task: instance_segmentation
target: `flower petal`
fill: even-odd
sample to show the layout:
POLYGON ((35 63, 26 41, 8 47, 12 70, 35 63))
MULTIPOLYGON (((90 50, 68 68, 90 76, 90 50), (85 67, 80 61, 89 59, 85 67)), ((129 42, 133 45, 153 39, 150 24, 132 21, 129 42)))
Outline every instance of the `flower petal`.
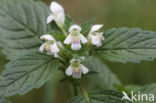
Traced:
POLYGON ((61 5, 56 2, 52 2, 50 6, 50 11, 51 9, 52 13, 56 14, 60 12, 64 13, 64 9, 61 5))
POLYGON ((103 32, 102 32, 98 34, 97 37, 97 42, 98 42, 96 46, 99 47, 102 45, 102 40, 104 40, 103 32))
POLYGON ((72 74, 72 69, 73 69, 71 65, 70 65, 65 72, 67 74, 65 75, 71 76, 72 74))
POLYGON ((48 34, 41 36, 40 39, 51 40, 56 40, 49 34, 48 34))
POLYGON ((51 52, 56 53, 60 52, 59 51, 59 49, 56 43, 55 42, 52 46, 51 44, 51 52))
POLYGON ((48 25, 51 21, 52 23, 53 18, 54 19, 52 14, 50 14, 47 19, 47 23, 48 25))
POLYGON ((99 40, 98 41, 98 37, 93 35, 91 35, 91 42, 93 45, 97 45, 99 40))
POLYGON ((87 74, 89 72, 88 68, 84 66, 81 64, 80 64, 82 71, 83 74, 87 74))
POLYGON ((102 25, 104 24, 96 24, 98 25, 93 25, 91 29, 91 32, 93 32, 97 31, 104 26, 102 25))
POLYGON ((78 68, 73 68, 72 70, 73 74, 72 72, 73 75, 73 78, 80 79, 81 79, 82 73, 82 71, 80 67, 76 67, 78 68))
POLYGON ((60 48, 64 48, 63 44, 59 41, 57 43, 60 48))
POLYGON ((81 34, 80 33, 80 38, 82 43, 84 44, 87 43, 87 39, 81 34))
POLYGON ((79 32, 81 31, 81 27, 78 25, 72 25, 69 29, 70 34, 74 29, 76 29, 78 33, 79 32))
POLYGON ((91 38, 93 39, 91 40, 92 44, 98 46, 96 47, 100 47, 102 44, 102 40, 104 40, 103 34, 99 34, 95 36, 92 35, 91 38), (99 38, 99 36, 100 36, 100 37, 99 38), (101 39, 101 37, 102 37, 102 38, 101 39))
POLYGON ((80 41, 77 43, 72 43, 71 47, 73 51, 74 50, 80 50, 81 48, 81 46, 80 41))
POLYGON ((100 42, 95 46, 99 47, 102 46, 102 42, 100 42))
POLYGON ((102 36, 102 40, 104 40, 105 39, 103 35, 103 32, 100 32, 99 35, 102 36))
POLYGON ((61 12, 57 14, 54 16, 55 23, 56 22, 59 27, 62 26, 63 26, 63 25, 65 21, 65 14, 61 12))
POLYGON ((39 51, 42 52, 44 51, 44 47, 46 43, 44 43, 40 46, 39 51))
POLYGON ((57 58, 59 58, 59 55, 56 53, 54 53, 54 57, 57 58))
POLYGON ((64 44, 70 44, 72 41, 72 36, 70 35, 68 35, 64 41, 64 44))
POLYGON ((70 60, 70 63, 72 63, 76 61, 76 58, 75 60, 74 58, 70 60))

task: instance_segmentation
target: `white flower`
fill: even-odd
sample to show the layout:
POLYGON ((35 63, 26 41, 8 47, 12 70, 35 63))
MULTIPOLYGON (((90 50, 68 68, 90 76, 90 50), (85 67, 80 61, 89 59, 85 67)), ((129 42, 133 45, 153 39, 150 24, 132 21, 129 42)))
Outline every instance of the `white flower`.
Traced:
POLYGON ((65 20, 65 16, 63 7, 59 4, 55 2, 52 2, 50 6, 50 9, 52 13, 48 16, 47 20, 47 24, 53 21, 54 20, 57 24, 58 26, 62 28, 63 25, 65 20))
POLYGON ((104 40, 103 33, 104 32, 98 32, 101 27, 102 29, 103 25, 95 25, 93 26, 92 27, 88 35, 88 38, 89 40, 92 44, 97 46, 98 47, 102 45, 102 40, 104 40))
POLYGON ((81 29, 81 27, 77 25, 74 25, 69 28, 69 33, 70 33, 66 38, 64 41, 64 44, 71 44, 71 46, 72 50, 80 50, 81 48, 81 42, 83 44, 87 43, 87 39, 80 33, 81 29))
POLYGON ((47 41, 41 45, 39 49, 40 52, 44 52, 42 51, 46 50, 48 55, 54 55, 54 57, 56 57, 57 59, 59 50, 57 42, 51 35, 47 34, 42 36, 41 35, 40 39, 47 41))
POLYGON ((80 79, 81 79, 82 74, 87 74, 89 72, 88 68, 83 65, 79 62, 82 62, 80 61, 81 57, 80 59, 73 59, 70 61, 70 65, 67 69, 65 73, 67 74, 65 75, 72 76, 73 78, 80 79))

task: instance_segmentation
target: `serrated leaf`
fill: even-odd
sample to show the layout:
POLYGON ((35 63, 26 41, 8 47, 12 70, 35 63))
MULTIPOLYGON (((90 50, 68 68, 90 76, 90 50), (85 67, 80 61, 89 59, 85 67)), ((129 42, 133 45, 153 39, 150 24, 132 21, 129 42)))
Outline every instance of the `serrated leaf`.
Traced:
MULTIPOLYGON (((129 85, 125 86, 125 88, 130 94, 132 91, 137 94, 139 93, 140 94, 144 94, 149 95, 150 94, 154 95, 155 98, 156 96, 156 85, 154 82, 153 84, 141 86, 137 85, 129 85)), ((135 102, 138 103, 150 103, 152 102, 145 101, 143 102, 135 102)), ((153 103, 155 103, 156 102, 156 98, 153 99, 155 99, 153 103)))
POLYGON ((39 48, 39 47, 42 42, 39 38, 41 36, 39 35, 43 35, 48 29, 48 25, 47 27, 46 22, 47 17, 49 14, 49 8, 44 4, 40 2, 34 2, 31 0, 22 0, 24 1, 17 0, 5 1, 3 0, 0 4, 0 38, 1 45, 3 48, 3 53, 6 54, 9 59, 12 59, 23 54, 28 53, 34 51, 39 48))
MULTIPOLYGON (((119 92, 108 90, 104 90, 106 91, 102 91, 93 93, 89 93, 89 95, 90 103, 132 103, 126 100, 121 101, 121 100, 123 96, 123 94, 119 92)), ((68 103, 89 103, 83 95, 79 95, 81 96, 78 96, 69 101, 68 103)))
POLYGON ((102 62, 101 60, 93 56, 92 56, 90 57, 89 57, 87 61, 87 65, 86 65, 89 69, 90 71, 94 71, 98 73, 95 74, 90 76, 91 80, 91 84, 89 84, 93 87, 94 85, 97 89, 97 87, 103 89, 115 89, 115 85, 121 85, 121 82, 120 81, 115 74, 111 72, 111 71, 108 67, 108 66, 103 63, 102 62))
POLYGON ((142 60, 154 60, 152 59, 156 58, 156 32, 149 31, 145 31, 138 28, 127 28, 123 27, 121 28, 114 28, 107 31, 106 31, 104 35, 105 39, 102 46, 96 49, 98 55, 103 57, 108 60, 114 62, 120 62, 124 63, 129 62, 139 62, 142 60))
POLYGON ((135 85, 128 85, 124 87, 130 92, 133 91, 134 92, 138 92, 150 94, 148 93, 153 94, 154 94, 156 98, 156 85, 154 82, 153 84, 141 86, 135 85))
POLYGON ((34 88, 38 88, 40 87, 52 77, 59 66, 60 65, 57 59, 52 57, 52 56, 47 55, 34 52, 36 53, 29 54, 22 56, 17 59, 14 60, 7 64, 6 69, 3 71, 2 76, 1 78, 0 76, 0 95, 6 96, 5 97, 14 95, 18 93, 21 94, 21 95, 26 93, 34 88))
POLYGON ((54 30, 47 32, 47 34, 51 34, 56 40, 63 42, 65 39, 66 37, 62 34, 64 33, 54 30))
POLYGON ((154 83, 155 84, 146 85, 141 88, 141 91, 144 93, 151 93, 155 95, 156 97, 156 84, 154 83))
MULTIPOLYGON (((82 27, 81 33, 84 34, 86 33, 89 32, 90 29, 92 25, 95 20, 95 18, 94 18, 82 24, 81 25, 81 29, 82 27)), ((87 35, 88 34, 86 34, 86 35, 87 35)))
POLYGON ((142 86, 134 85, 128 85, 124 87, 121 88, 124 88, 127 92, 131 93, 129 92, 133 91, 135 92, 140 91, 141 87, 142 86))

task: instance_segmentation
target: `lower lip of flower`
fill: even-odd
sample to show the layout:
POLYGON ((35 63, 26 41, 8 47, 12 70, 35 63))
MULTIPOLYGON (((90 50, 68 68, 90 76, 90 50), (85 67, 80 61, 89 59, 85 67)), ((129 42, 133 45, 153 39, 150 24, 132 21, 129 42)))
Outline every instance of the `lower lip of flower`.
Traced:
POLYGON ((46 51, 50 51, 50 45, 46 45, 45 48, 46 51))
POLYGON ((73 73, 73 77, 76 78, 81 78, 81 72, 80 68, 76 67, 78 68, 74 68, 73 73))
POLYGON ((74 72, 78 73, 79 72, 79 68, 75 68, 74 71, 74 72))
POLYGON ((79 44, 79 41, 77 37, 74 37, 73 40, 74 45, 75 44, 79 44))

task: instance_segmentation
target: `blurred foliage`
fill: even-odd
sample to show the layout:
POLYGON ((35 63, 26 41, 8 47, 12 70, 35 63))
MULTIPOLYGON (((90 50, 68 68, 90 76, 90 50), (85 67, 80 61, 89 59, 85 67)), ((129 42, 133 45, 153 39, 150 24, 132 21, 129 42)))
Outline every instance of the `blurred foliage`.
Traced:
MULTIPOLYGON (((101 23, 105 25, 103 30, 106 30, 113 27, 119 27, 123 26, 132 27, 139 27, 144 29, 156 31, 156 25, 155 21, 156 15, 155 11, 156 9, 156 0, 55 0, 63 5, 65 9, 65 12, 71 16, 74 20, 76 23, 80 24, 84 22, 89 20, 91 18, 96 17, 97 19, 95 23, 101 23)), ((150 62, 144 62, 144 61, 138 64, 134 63, 128 63, 124 64, 120 63, 112 63, 104 60, 104 61, 119 78, 123 83, 124 84, 132 84, 141 85, 156 82, 156 74, 155 76, 156 70, 156 61, 150 62)), ((44 89, 47 88, 48 84, 37 90, 34 90, 27 94, 22 96, 18 95, 10 98, 8 99, 12 101, 12 103, 45 103, 44 100, 46 95, 44 93, 44 89)), ((66 103, 67 101, 70 97, 71 96, 69 86, 67 83, 61 83, 58 81, 53 84, 54 88, 49 90, 48 92, 50 92, 54 93, 54 89, 55 91, 56 97, 51 94, 51 98, 55 100, 53 103, 66 103)), ((4 70, 4 65, 9 61, 4 58, 4 57, 2 53, 0 51, 0 71, 4 70)), ((35 0, 38 1, 43 1, 47 4, 49 5, 51 1, 52 0, 35 0)), ((57 76, 56 78, 51 80, 58 80, 57 76)), ((50 101, 46 103, 51 103, 50 101)))

